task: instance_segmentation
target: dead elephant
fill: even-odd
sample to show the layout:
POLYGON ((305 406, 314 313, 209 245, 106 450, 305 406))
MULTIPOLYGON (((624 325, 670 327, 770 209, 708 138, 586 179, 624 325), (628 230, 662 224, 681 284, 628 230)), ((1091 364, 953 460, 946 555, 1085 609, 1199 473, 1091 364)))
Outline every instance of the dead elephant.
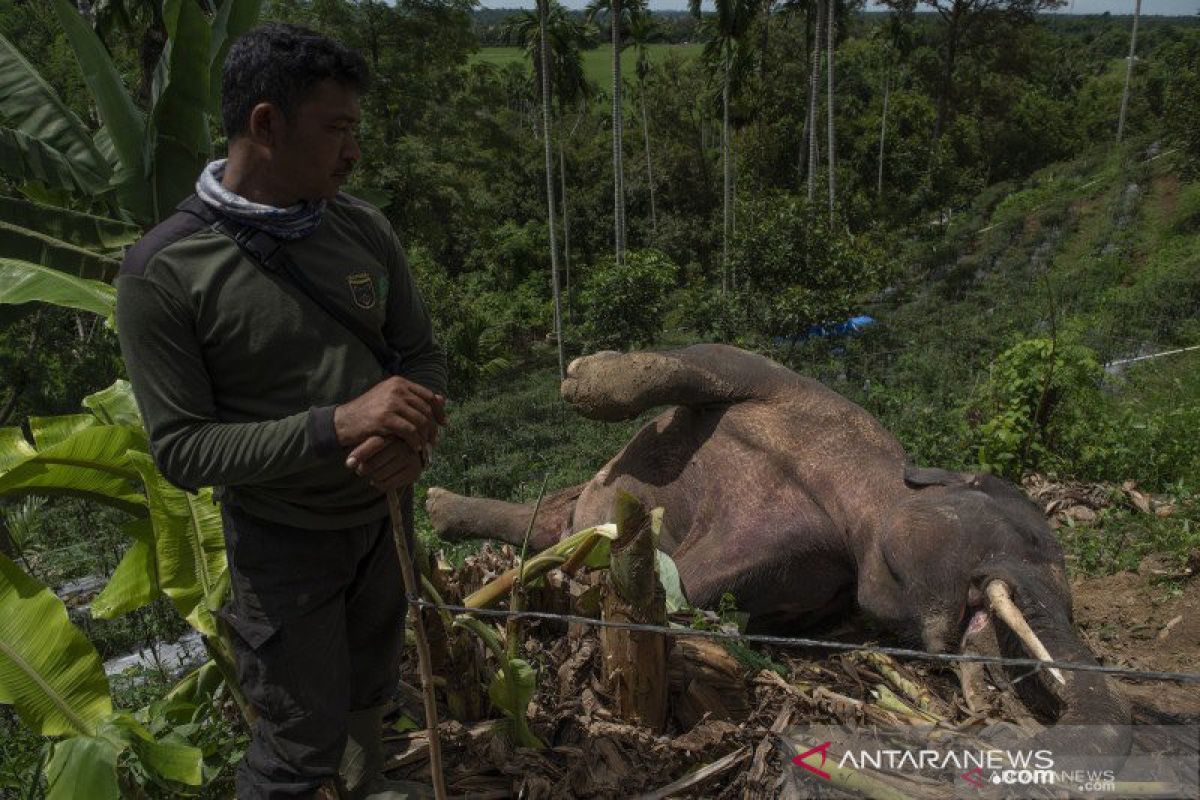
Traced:
MULTIPOLYGON (((787 634, 848 609, 853 602, 895 631, 936 652, 956 650, 990 618, 1005 656, 1097 663, 1075 629, 1062 550, 1039 510, 1012 484, 994 477, 912 467, 898 441, 866 411, 831 390, 764 357, 724 345, 699 345, 672 352, 600 353, 574 361, 562 386, 562 397, 586 418, 611 421, 629 419, 657 406, 671 407, 642 428, 590 481, 546 498, 536 521, 531 546, 544 549, 569 532, 608 521, 615 492, 629 490, 647 506, 665 508, 663 548, 673 556, 690 600, 710 607, 729 591, 757 629, 787 634)), ((1018 687, 1045 718, 1092 726, 1081 744, 1088 752, 1115 754, 1128 747, 1129 710, 1103 675, 1093 672, 1044 670, 1018 687)), ((520 544, 529 524, 532 506, 466 497, 431 488, 427 506, 435 530, 445 538, 490 537, 520 544)))

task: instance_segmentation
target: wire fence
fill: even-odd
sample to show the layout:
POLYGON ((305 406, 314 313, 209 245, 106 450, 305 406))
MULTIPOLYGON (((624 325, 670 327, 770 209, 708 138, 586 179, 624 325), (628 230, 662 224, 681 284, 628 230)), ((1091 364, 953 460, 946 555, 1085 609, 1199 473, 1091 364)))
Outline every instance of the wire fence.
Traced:
POLYGON ((1153 671, 1080 663, 958 653, 937 653, 923 650, 806 638, 743 633, 724 630, 709 630, 612 621, 577 615, 523 610, 486 609, 432 602, 418 597, 408 596, 408 603, 416 608, 503 619, 522 619, 561 622, 590 626, 660 634, 671 637, 712 639, 781 647, 810 648, 850 652, 871 652, 892 656, 938 662, 970 662, 1027 668, 1032 672, 1053 668, 1079 672, 1088 672, 1135 679, 1189 683, 1200 683, 1200 673, 1153 671))

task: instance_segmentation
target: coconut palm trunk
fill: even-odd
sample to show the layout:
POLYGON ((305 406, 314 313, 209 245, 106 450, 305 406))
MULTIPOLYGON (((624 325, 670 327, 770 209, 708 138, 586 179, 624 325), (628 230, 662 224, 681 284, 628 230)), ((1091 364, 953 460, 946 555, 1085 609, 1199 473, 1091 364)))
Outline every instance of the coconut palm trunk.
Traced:
POLYGON ((611 0, 610 17, 611 26, 613 91, 612 99, 613 157, 614 183, 614 235, 616 263, 622 263, 625 249, 625 219, 622 151, 623 153, 623 110, 622 106, 621 45, 620 23, 621 9, 620 0, 611 0))
POLYGON ((647 166, 647 181, 649 188, 650 208, 653 233, 657 236, 657 228, 655 194, 652 169, 651 146, 648 128, 648 117, 645 96, 645 88, 643 83, 641 102, 641 107, 647 166))
POLYGON ((882 196, 886 131, 890 83, 891 67, 889 62, 888 70, 885 74, 884 90, 881 123, 881 130, 878 160, 877 183, 877 198, 882 196))
POLYGON ((539 0, 538 5, 539 13, 542 110, 544 153, 548 215, 548 224, 554 306, 554 327, 557 346, 560 380, 565 379, 565 364, 562 325, 560 282, 558 264, 556 233, 555 195, 553 182, 550 99, 550 71, 549 48, 547 33, 548 0, 539 0))
POLYGON ((570 272, 570 253, 569 220, 565 173, 565 161, 563 141, 560 136, 559 147, 560 175, 562 206, 562 217, 565 278, 564 292, 566 300, 566 314, 568 322, 572 322, 572 314, 570 272))
POLYGON ((1120 108, 1117 135, 1117 143, 1122 140, 1126 117, 1127 107, 1134 64, 1138 25, 1140 14, 1141 0, 1136 0, 1134 17, 1131 36, 1131 41, 1123 92, 1120 108))
POLYGON ((827 39, 826 43, 827 59, 827 153, 829 209, 831 224, 833 220, 836 201, 836 161, 834 104, 835 92, 835 57, 834 46, 835 34, 836 0, 828 0, 826 14, 826 27, 827 39))
POLYGON ((731 234, 731 202, 732 170, 729 141, 729 111, 730 67, 728 55, 726 59, 722 96, 723 110, 722 139, 723 175, 723 239, 722 262, 722 293, 729 292, 729 242, 731 234))
POLYGON ((815 184, 817 165, 817 119, 821 45, 821 35, 824 17, 824 0, 817 0, 817 15, 814 27, 812 54, 810 68, 807 145, 808 157, 807 180, 807 198, 811 203, 815 197, 815 184))

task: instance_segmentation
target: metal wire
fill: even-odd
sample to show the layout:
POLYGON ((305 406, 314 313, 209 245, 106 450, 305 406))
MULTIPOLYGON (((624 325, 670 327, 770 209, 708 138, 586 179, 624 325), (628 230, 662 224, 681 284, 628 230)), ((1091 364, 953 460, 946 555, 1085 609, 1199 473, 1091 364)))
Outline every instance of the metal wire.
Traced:
POLYGON ((422 608, 506 619, 512 618, 567 622, 596 627, 602 627, 654 633, 683 638, 703 638, 773 645, 783 647, 801 647, 848 651, 873 652, 893 656, 943 662, 971 662, 1025 667, 1038 671, 1052 667, 1060 669, 1150 680, 1200 683, 1200 673, 1189 673, 1146 671, 1071 662, 1047 661, 966 654, 936 653, 912 649, 851 643, 806 638, 747 634, 609 621, 574 615, 532 611, 513 611, 498 609, 482 609, 434 602, 410 596, 408 600, 411 605, 422 608))

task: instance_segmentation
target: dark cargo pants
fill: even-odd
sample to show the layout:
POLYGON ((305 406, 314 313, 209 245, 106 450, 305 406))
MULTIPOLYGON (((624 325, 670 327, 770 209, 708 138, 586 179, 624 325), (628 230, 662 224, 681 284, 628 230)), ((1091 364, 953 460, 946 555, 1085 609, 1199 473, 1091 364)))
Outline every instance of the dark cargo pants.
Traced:
POLYGON ((349 712, 384 704, 397 682, 403 634, 403 585, 388 518, 348 529, 312 531, 264 521, 226 503, 222 510, 233 595, 220 614, 230 628, 237 659, 238 680, 247 698, 260 715, 252 729, 252 740, 236 775, 238 800, 269 800, 311 797, 321 781, 335 777, 345 744, 349 712))

